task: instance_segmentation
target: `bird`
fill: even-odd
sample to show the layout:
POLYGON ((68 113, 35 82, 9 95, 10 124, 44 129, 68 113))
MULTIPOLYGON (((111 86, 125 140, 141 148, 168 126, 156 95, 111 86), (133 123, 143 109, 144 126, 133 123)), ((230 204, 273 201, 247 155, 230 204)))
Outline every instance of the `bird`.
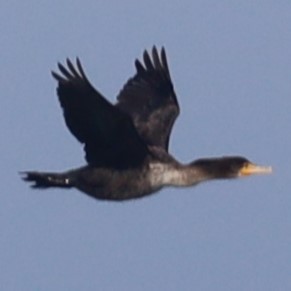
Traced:
POLYGON ((186 186, 193 186, 206 181, 217 179, 229 179, 258 174, 270 174, 273 168, 254 164, 244 157, 240 156, 228 156, 201 158, 186 164, 180 162, 169 153, 169 144, 171 132, 175 121, 179 114, 180 109, 171 77, 165 48, 153 46, 151 50, 144 50, 142 60, 135 59, 135 73, 125 84, 119 93, 115 104, 108 101, 91 83, 87 77, 79 58, 74 62, 67 58, 65 65, 58 63, 58 72, 52 71, 52 76, 57 82, 57 95, 63 111, 65 122, 69 130, 84 147, 86 164, 81 167, 62 172, 49 172, 29 171, 21 172, 22 179, 31 183, 31 187, 36 189, 59 188, 75 188, 92 197, 100 200, 121 201, 139 198, 155 193, 167 186, 181 187, 186 186))

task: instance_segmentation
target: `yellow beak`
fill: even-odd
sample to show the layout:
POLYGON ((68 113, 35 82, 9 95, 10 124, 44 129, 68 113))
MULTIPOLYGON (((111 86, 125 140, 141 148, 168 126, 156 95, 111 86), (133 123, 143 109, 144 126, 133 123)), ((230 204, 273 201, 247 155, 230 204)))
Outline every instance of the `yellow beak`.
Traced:
POLYGON ((242 176, 246 176, 256 174, 268 174, 272 173, 272 167, 268 166, 259 166, 255 164, 251 163, 248 163, 242 167, 239 173, 241 177, 242 176))

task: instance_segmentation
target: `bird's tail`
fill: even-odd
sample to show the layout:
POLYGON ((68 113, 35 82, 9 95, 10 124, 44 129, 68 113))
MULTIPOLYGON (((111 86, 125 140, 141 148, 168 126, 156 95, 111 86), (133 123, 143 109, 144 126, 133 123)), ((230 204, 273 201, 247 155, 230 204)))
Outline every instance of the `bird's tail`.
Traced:
POLYGON ((72 181, 68 175, 61 173, 56 173, 36 172, 32 172, 28 171, 26 172, 22 172, 19 174, 23 175, 22 180, 34 183, 30 186, 33 188, 42 188, 44 189, 50 187, 54 187, 69 188, 73 187, 72 181))

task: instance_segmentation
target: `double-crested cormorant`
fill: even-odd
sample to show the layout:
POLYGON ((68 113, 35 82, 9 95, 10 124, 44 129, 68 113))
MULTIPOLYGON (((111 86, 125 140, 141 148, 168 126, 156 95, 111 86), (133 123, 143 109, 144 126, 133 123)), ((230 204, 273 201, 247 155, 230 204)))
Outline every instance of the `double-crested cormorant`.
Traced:
POLYGON ((86 76, 78 58, 75 66, 68 58, 66 67, 58 63, 59 73, 52 72, 53 77, 58 81, 57 92, 67 126, 71 132, 84 146, 87 164, 83 167, 60 173, 38 172, 23 172, 25 181, 34 182, 32 188, 46 188, 50 187, 69 188, 74 187, 97 199, 112 200, 124 200, 142 197, 155 192, 166 186, 191 186, 201 182, 213 179, 234 178, 258 173, 262 174, 271 172, 271 168, 258 166, 252 163, 243 157, 234 156, 200 159, 187 164, 182 164, 168 153, 170 132, 179 113, 179 107, 171 79, 164 47, 159 53, 154 45, 151 55, 145 50, 143 56, 143 64, 139 60, 135 60, 136 74, 130 78, 120 92, 117 98, 117 102, 114 106, 101 95, 91 84, 86 76))

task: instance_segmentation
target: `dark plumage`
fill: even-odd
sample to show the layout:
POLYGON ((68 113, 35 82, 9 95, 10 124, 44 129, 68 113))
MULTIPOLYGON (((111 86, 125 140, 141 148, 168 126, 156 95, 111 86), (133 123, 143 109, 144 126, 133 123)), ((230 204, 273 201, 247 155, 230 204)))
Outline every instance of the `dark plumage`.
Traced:
POLYGON ((160 54, 154 46, 150 55, 146 50, 143 55, 143 65, 139 60, 135 61, 136 73, 125 85, 117 97, 118 101, 114 106, 102 96, 91 84, 87 78, 78 58, 75 66, 68 58, 66 67, 58 63, 60 73, 52 72, 53 77, 58 81, 57 92, 67 126, 71 132, 84 146, 86 156, 87 166, 61 173, 33 172, 24 172, 23 180, 33 182, 32 188, 45 188, 52 187, 69 188, 74 187, 95 198, 110 200, 122 200, 136 198, 148 195, 159 190, 164 186, 190 186, 206 180, 236 177, 256 173, 268 173, 272 170, 268 167, 260 167, 253 164, 243 157, 224 157, 198 160, 186 165, 179 163, 168 152, 170 133, 179 111, 177 99, 171 79, 165 51, 162 47, 160 54))

